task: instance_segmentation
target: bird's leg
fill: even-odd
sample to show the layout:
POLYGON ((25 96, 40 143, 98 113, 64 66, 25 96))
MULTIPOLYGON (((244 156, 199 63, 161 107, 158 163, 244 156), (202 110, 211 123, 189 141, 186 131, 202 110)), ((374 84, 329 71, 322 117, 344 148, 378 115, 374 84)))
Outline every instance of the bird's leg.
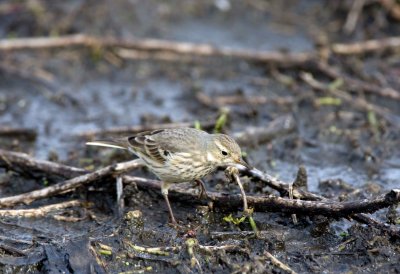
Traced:
POLYGON ((170 184, 166 182, 162 182, 161 189, 162 195, 163 195, 167 205, 171 220, 172 225, 173 224, 177 224, 177 223, 174 216, 171 206, 169 202, 168 195, 168 191, 170 184))
POLYGON ((197 187, 201 188, 200 189, 200 192, 198 197, 201 199, 202 198, 203 198, 207 199, 208 197, 204 182, 200 179, 193 181, 196 183, 197 187))

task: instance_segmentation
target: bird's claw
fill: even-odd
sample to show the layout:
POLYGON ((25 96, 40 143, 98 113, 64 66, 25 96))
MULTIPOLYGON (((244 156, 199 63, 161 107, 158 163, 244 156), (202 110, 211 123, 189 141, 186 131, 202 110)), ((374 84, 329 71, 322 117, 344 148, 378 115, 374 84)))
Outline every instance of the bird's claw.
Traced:
POLYGON ((200 192, 198 196, 199 199, 208 199, 209 197, 208 195, 203 181, 199 180, 196 180, 195 182, 199 188, 201 190, 199 190, 200 192))

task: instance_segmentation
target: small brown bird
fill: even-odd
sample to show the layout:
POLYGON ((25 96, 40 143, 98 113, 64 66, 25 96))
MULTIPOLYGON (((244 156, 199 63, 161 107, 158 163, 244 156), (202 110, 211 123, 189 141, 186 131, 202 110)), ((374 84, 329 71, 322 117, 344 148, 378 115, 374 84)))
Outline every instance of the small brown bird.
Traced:
POLYGON ((168 190, 171 184, 186 182, 197 182, 202 188, 202 192, 205 191, 204 184, 199 180, 203 177, 213 172, 219 167, 224 167, 241 165, 246 167, 250 167, 243 160, 241 156, 241 150, 238 144, 229 136, 222 134, 212 134, 199 130, 191 128, 177 128, 173 129, 162 129, 149 132, 143 132, 133 136, 119 139, 115 139, 108 141, 102 141, 88 142, 87 145, 103 146, 123 149, 127 149, 139 157, 150 170, 162 181, 161 191, 166 201, 172 223, 176 223, 173 212, 168 199, 168 190))

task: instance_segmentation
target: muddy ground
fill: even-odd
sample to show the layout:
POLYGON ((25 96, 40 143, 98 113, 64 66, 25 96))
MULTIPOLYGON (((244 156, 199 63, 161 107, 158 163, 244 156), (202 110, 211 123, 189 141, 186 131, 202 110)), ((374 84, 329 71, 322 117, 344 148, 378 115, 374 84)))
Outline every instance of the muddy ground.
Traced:
MULTIPOLYGON (((399 187, 400 165, 400 99, 395 96, 381 96, 336 80, 307 64, 289 65, 247 61, 239 58, 202 57, 189 60, 177 57, 170 60, 154 59, 147 55, 130 59, 121 57, 114 49, 68 47, 52 49, 0 51, 0 127, 33 129, 34 134, 0 135, 0 148, 28 153, 36 158, 54 161, 91 170, 132 158, 127 152, 85 146, 86 141, 100 136, 87 132, 124 126, 187 122, 214 122, 228 110, 228 120, 222 130, 229 135, 254 127, 266 128, 271 122, 282 117, 293 117, 294 125, 291 130, 279 132, 267 140, 250 140, 241 145, 250 164, 287 182, 293 182, 300 164, 308 171, 308 190, 330 198, 345 200, 367 199, 399 187), (328 87, 335 85, 353 97, 354 101, 343 100, 325 90, 314 89, 302 79, 306 72, 328 87), (359 98, 387 111, 385 115, 356 106, 359 98)), ((230 214, 239 218, 242 211, 232 212, 219 209, 211 212, 206 207, 181 201, 171 196, 172 206, 181 225, 180 230, 169 226, 166 207, 158 192, 127 185, 124 190, 125 204, 124 212, 118 215, 114 180, 105 180, 64 195, 60 195, 15 208, 31 208, 76 199, 90 203, 58 213, 63 219, 55 218, 53 213, 43 218, 3 217, 0 222, 0 253, 4 258, 0 267, 2 273, 117 273, 121 272, 134 273, 281 273, 286 271, 272 263, 265 255, 266 250, 297 273, 400 273, 400 240, 350 219, 300 216, 296 225, 289 214, 256 211, 254 219, 261 234, 256 238, 248 221, 236 224, 222 220, 230 214), (190 239, 195 239, 201 246, 213 246, 207 249, 194 248, 195 261, 190 253, 190 239), (140 247, 161 247, 161 251, 140 250, 140 247), (212 247, 232 245, 234 247, 220 250, 212 247), (20 254, 14 250, 28 250, 30 255, 20 254)), ((400 33, 399 20, 379 2, 366 1, 351 32, 344 29, 351 7, 351 1, 162 1, 78 1, 58 2, 40 0, 23 2, 0 1, 0 38, 68 35, 78 33, 125 38, 153 38, 196 43, 209 43, 218 47, 281 52, 312 52, 335 43, 379 39, 400 33)), ((342 74, 379 89, 390 88, 400 96, 400 56, 398 50, 376 51, 361 55, 331 55, 327 60, 322 49, 318 56, 342 74)), ((0 193, 2 197, 27 192, 63 180, 40 174, 25 174, 3 167, 0 174, 0 193)), ((238 193, 237 186, 229 183, 220 172, 205 178, 207 190, 238 193)), ((260 183, 243 178, 248 194, 278 194, 260 183)), ((385 208, 370 216, 382 222, 389 222, 385 208)), ((156 178, 144 168, 131 174, 148 178, 156 178)), ((394 208, 392 223, 398 227, 400 220, 394 208)))

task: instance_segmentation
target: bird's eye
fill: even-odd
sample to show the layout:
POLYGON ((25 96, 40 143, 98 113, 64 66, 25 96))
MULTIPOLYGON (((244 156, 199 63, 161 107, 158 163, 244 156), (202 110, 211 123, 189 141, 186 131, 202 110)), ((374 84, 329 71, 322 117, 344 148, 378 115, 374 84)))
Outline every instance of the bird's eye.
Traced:
POLYGON ((221 151, 222 155, 227 156, 229 154, 225 151, 223 150, 221 151))

